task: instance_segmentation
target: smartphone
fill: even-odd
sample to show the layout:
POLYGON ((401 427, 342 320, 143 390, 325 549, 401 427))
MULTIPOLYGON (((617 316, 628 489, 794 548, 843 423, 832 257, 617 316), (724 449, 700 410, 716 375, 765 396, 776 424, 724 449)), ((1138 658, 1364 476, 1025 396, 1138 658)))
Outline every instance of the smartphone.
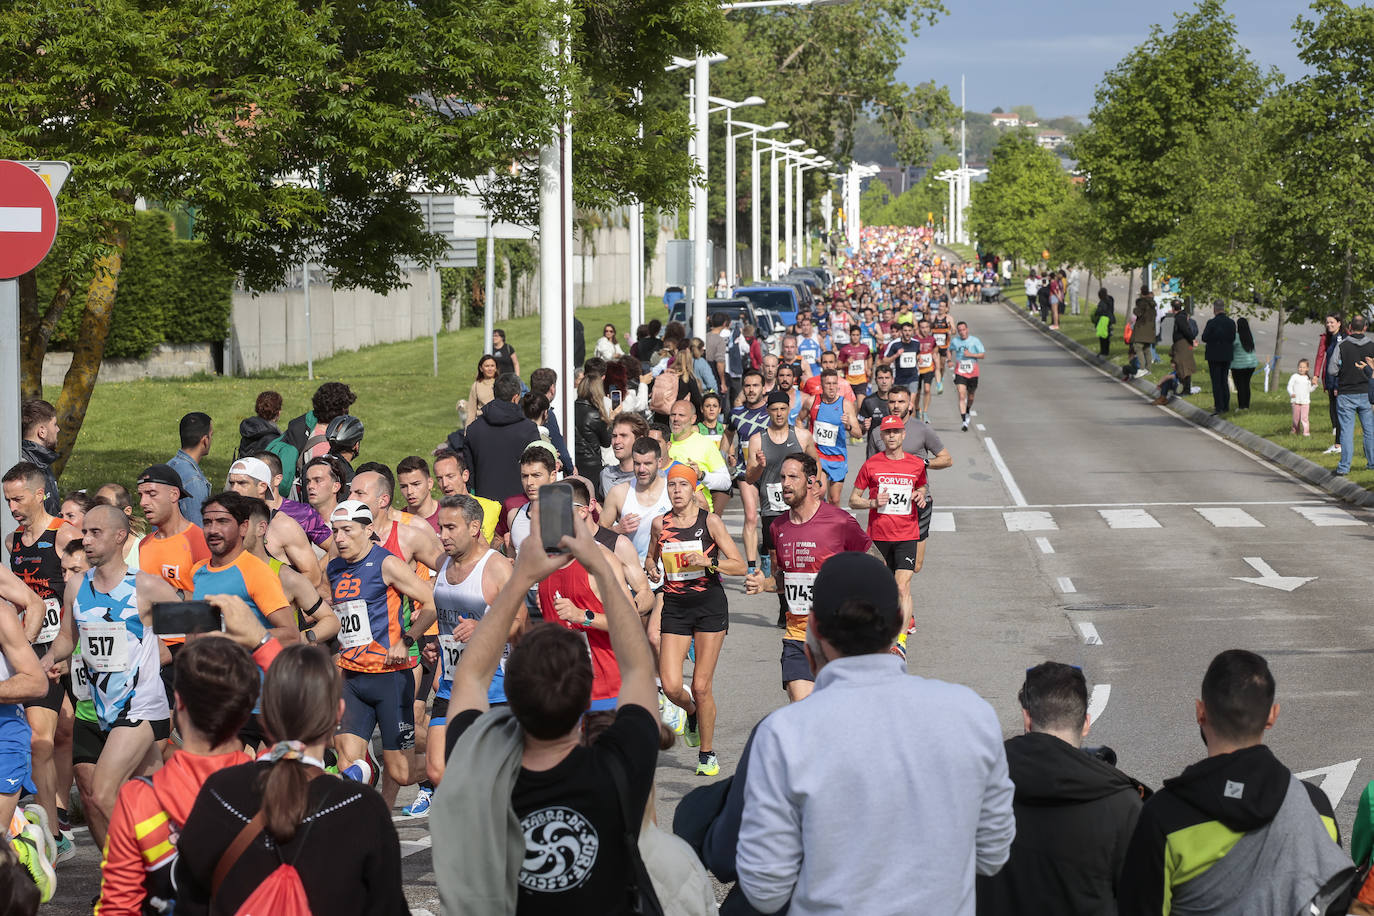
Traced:
POLYGON ((563 535, 574 536, 573 491, 569 483, 561 482, 542 486, 539 491, 539 519, 543 546, 547 553, 552 554, 563 553, 559 543, 563 535))
POLYGON ((618 408, 622 402, 622 392, 618 389, 612 389, 610 396, 611 403, 613 408, 618 408))
POLYGON ((155 602, 152 606, 153 624, 154 632, 159 635, 177 636, 222 630, 222 618, 220 612, 206 601, 155 602))

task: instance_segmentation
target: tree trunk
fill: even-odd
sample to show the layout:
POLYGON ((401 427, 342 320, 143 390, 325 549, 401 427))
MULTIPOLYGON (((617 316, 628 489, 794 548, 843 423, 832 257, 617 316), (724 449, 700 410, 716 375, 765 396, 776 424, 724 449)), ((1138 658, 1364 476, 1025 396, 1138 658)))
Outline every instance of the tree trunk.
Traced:
POLYGON ((72 276, 68 274, 62 277, 46 309, 40 314, 37 300, 38 296, 36 274, 32 272, 20 278, 20 323, 21 395, 24 399, 42 397, 42 367, 51 337, 72 296, 72 276))
POLYGON ((60 454, 52 469, 55 476, 60 476, 77 440, 98 375, 112 319, 122 261, 129 243, 129 229, 127 225, 118 228, 106 241, 115 249, 97 260, 95 274, 88 288, 85 309, 71 364, 65 376, 62 391, 56 406, 60 431, 56 451, 60 454))
POLYGON ((1351 292, 1353 268, 1353 251, 1348 242, 1344 255, 1345 268, 1342 286, 1340 309, 1342 315, 1348 320, 1351 292))
POLYGON ((1273 386, 1278 384, 1283 344, 1283 339, 1286 315, 1284 307, 1280 304, 1277 309, 1277 319, 1276 336, 1270 374, 1273 386))

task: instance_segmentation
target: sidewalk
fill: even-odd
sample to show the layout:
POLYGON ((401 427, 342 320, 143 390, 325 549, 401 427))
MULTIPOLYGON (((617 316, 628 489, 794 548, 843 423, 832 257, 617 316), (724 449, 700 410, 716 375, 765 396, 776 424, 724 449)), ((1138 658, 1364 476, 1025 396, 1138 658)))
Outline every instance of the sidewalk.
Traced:
MULTIPOLYGON (((1164 407, 1197 426, 1210 430, 1291 472, 1296 476, 1346 502, 1360 506, 1374 506, 1374 492, 1349 477, 1361 474, 1354 471, 1348 476, 1338 476, 1332 470, 1272 440, 1222 418, 1184 398, 1175 398, 1164 407)), ((1156 380, 1169 370, 1167 352, 1162 354, 1163 364, 1156 363, 1149 377, 1120 381, 1121 365, 1127 358, 1124 345, 1119 341, 1122 308, 1118 301, 1118 323, 1114 330, 1113 356, 1103 358, 1074 337, 1090 337, 1092 331, 1086 316, 1061 315, 1061 330, 1051 330, 1004 294, 1000 304, 1026 325, 1050 338, 1083 361, 1152 399, 1156 394, 1156 380)), ((1257 389, 1251 404, 1255 410, 1276 399, 1273 389, 1267 396, 1257 389)), ((1204 363, 1199 377, 1194 375, 1194 385, 1203 385, 1204 391, 1192 397, 1210 399, 1204 363)), ((1325 403, 1314 399, 1312 424, 1325 423, 1325 403)), ((1280 380, 1271 380, 1271 386, 1282 397, 1282 407, 1287 408, 1286 375, 1280 380)), ((1330 440, 1328 426, 1320 434, 1314 429, 1312 440, 1324 447, 1330 440)), ((1265 413, 1253 413, 1248 419, 1263 419, 1265 413)), ((1374 481, 1374 471, 1362 474, 1374 481)), ((1289 368, 1297 363, 1294 355, 1289 368)))

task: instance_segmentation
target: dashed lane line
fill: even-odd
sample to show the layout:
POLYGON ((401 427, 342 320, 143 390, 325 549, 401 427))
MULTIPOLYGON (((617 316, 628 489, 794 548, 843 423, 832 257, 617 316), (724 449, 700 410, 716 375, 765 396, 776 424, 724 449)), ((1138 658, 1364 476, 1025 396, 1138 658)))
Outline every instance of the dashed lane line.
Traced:
POLYGON ((1047 538, 1043 537, 1036 537, 1036 543, 1043 554, 1054 554, 1055 550, 1047 538))

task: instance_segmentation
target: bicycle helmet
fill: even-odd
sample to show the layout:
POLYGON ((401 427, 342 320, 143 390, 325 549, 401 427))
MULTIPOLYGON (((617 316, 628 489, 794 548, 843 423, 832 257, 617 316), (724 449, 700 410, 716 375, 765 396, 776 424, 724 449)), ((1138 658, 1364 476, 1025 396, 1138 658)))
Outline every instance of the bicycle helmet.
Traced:
POLYGON ((344 414, 330 421, 326 428, 325 437, 332 452, 354 449, 362 440, 364 435, 364 428, 362 422, 352 415, 344 414))

